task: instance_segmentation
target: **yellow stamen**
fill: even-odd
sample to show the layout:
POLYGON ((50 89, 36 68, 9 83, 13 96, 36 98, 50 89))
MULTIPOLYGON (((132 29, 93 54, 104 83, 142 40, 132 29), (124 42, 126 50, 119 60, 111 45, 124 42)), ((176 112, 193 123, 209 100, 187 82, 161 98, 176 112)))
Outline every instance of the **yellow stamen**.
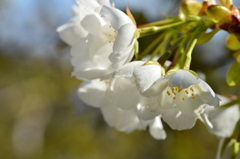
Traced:
POLYGON ((167 91, 167 94, 170 95, 170 93, 171 92, 167 91))
POLYGON ((185 98, 182 98, 182 100, 185 100, 185 98))
POLYGON ((189 90, 194 91, 192 87, 189 88, 191 89, 189 90))
POLYGON ((174 101, 176 98, 177 97, 173 97, 174 101))

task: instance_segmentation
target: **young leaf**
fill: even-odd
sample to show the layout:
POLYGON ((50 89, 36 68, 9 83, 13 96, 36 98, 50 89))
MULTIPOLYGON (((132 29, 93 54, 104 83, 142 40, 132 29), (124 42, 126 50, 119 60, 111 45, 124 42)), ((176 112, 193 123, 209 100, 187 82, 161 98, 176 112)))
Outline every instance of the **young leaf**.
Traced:
POLYGON ((226 79, 229 86, 235 86, 236 84, 240 79, 240 63, 236 62, 234 63, 233 63, 231 67, 229 69, 227 73, 227 75, 226 79))

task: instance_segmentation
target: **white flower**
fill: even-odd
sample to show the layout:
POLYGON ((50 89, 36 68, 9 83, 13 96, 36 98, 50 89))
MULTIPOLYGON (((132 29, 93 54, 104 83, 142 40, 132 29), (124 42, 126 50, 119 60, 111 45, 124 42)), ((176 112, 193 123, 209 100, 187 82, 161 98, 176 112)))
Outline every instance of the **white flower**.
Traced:
POLYGON ((150 129, 149 130, 151 135, 156 139, 166 139, 166 134, 163 128, 160 118, 160 114, 155 114, 149 115, 153 112, 148 111, 144 111, 146 115, 141 111, 145 107, 144 103, 146 102, 146 98, 140 95, 138 90, 134 82, 134 81, 123 79, 125 78, 118 78, 113 80, 115 81, 110 80, 110 85, 106 92, 104 100, 102 104, 101 108, 105 121, 111 126, 115 128, 120 131, 127 132, 131 132, 134 130, 145 130, 149 125, 150 129), (142 119, 141 117, 145 117, 150 116, 152 117, 146 118, 142 119))
POLYGON ((156 117, 150 120, 141 120, 137 114, 137 108, 133 108, 128 110, 123 110, 119 108, 114 105, 109 101, 105 100, 101 108, 102 113, 105 120, 109 126, 113 127, 119 131, 129 133, 135 130, 144 130, 148 127, 149 127, 149 131, 153 138, 160 140, 162 140, 166 138, 166 133, 162 125, 160 116, 156 116, 156 117))
POLYGON ((71 52, 72 58, 72 64, 74 68, 72 75, 80 79, 86 79, 91 80, 103 77, 111 73, 117 68, 131 61, 134 54, 134 45, 136 41, 136 38, 134 38, 136 27, 128 16, 121 11, 115 8, 111 7, 109 1, 101 1, 93 0, 89 1, 81 0, 77 0, 79 12, 75 14, 75 17, 68 23, 62 26, 57 29, 61 38, 67 43, 72 46, 71 52))
MULTIPOLYGON (((240 117, 239 107, 237 104, 229 107, 223 108, 221 106, 217 109, 215 108, 207 107, 205 108, 205 112, 202 116, 205 122, 208 127, 209 131, 213 134, 214 134, 220 138, 226 138, 231 136, 237 123, 238 122, 240 117)), ((231 101, 231 100, 223 96, 219 96, 221 100, 220 103, 222 105, 227 103, 231 101)))
POLYGON ((121 11, 115 8, 106 6, 103 6, 103 7, 100 14, 108 20, 113 28, 117 31, 118 35, 117 35, 116 39, 114 39, 113 51, 110 55, 109 58, 112 63, 114 68, 118 68, 123 65, 129 62, 132 58, 134 54, 134 45, 136 41, 136 39, 134 36, 134 34, 136 30, 136 26, 135 25, 129 17, 121 11))
POLYGON ((130 78, 134 79, 134 83, 135 81, 138 89, 139 89, 140 93, 140 94, 144 92, 159 78, 166 72, 164 70, 157 61, 152 61, 152 60, 150 61, 136 61, 126 64, 120 68, 116 70, 113 74, 113 77, 116 78, 130 78))
POLYGON ((72 46, 78 39, 85 38, 87 37, 88 33, 83 27, 81 24, 81 21, 88 15, 95 14, 99 14, 101 6, 104 5, 110 6, 110 4, 109 0, 88 0, 90 1, 82 0, 78 0, 76 1, 78 5, 79 6, 74 6, 72 7, 73 17, 69 22, 57 28, 57 32, 58 32, 61 39, 69 45, 72 46))
POLYGON ((126 64, 114 72, 113 77, 110 81, 107 89, 105 95, 101 108, 105 121, 111 126, 115 128, 120 131, 130 132, 136 129, 142 130, 149 126, 150 128, 149 130, 151 135, 156 139, 166 139, 166 134, 161 123, 160 116, 160 112, 152 112, 145 106, 147 98, 140 95, 139 89, 144 90, 148 88, 156 79, 160 77, 161 73, 161 69, 160 65, 145 65, 152 62, 137 61, 126 64), (151 76, 151 71, 157 71, 159 76, 151 76))
POLYGON ((108 125, 120 131, 127 132, 127 133, 131 132, 135 130, 145 130, 148 126, 150 134, 156 139, 161 140, 166 139, 166 133, 163 128, 161 121, 161 117, 159 112, 150 112, 143 104, 146 102, 146 98, 140 95, 135 83, 128 83, 132 81, 121 79, 120 78, 116 81, 110 81, 113 86, 113 91, 107 86, 109 85, 108 81, 93 80, 91 81, 84 81, 81 85, 78 91, 79 96, 82 101, 91 106, 95 107, 100 108, 104 118, 108 125), (128 107, 121 107, 126 104, 128 107), (120 109, 119 107, 123 108, 125 109, 120 109))
POLYGON ((195 125, 195 121, 199 116, 203 112, 206 105, 217 107, 219 106, 219 99, 208 85, 208 84, 203 81, 197 77, 196 77, 188 71, 184 70, 180 70, 160 78, 146 91, 142 94, 148 98, 148 104, 149 108, 153 111, 160 109, 161 112, 162 110, 163 120, 169 124, 171 128, 181 130, 190 128, 195 125))

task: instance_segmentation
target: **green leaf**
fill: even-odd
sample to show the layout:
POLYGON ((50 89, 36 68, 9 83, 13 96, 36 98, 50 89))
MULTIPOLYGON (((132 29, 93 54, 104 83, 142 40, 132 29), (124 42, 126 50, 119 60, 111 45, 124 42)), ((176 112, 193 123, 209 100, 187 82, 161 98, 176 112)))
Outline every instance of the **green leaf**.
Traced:
POLYGON ((198 38, 197 44, 203 44, 209 41, 220 29, 218 27, 216 30, 215 28, 212 32, 206 33, 202 33, 198 38))
POLYGON ((240 50, 240 42, 237 37, 233 34, 231 34, 227 37, 226 42, 226 46, 231 50, 235 51, 240 50))
POLYGON ((227 73, 227 75, 226 79, 229 86, 235 86, 236 84, 240 79, 240 63, 236 62, 234 63, 233 63, 231 67, 229 69, 227 73))

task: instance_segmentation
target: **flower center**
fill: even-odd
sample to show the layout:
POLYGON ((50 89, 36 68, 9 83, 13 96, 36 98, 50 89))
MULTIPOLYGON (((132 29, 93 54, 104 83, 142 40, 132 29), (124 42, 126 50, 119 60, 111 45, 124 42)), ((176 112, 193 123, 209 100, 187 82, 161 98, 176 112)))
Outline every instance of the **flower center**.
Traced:
POLYGON ((187 97, 191 96, 192 99, 195 99, 195 92, 193 87, 188 87, 187 89, 183 89, 179 87, 168 87, 166 92, 169 97, 170 97, 174 100, 176 100, 178 96, 179 99, 180 97, 183 102, 187 97))
POLYGON ((108 40, 109 38, 108 43, 114 43, 115 40, 117 36, 118 32, 117 31, 113 29, 112 25, 107 26, 109 27, 107 33, 104 34, 108 37, 108 40))

